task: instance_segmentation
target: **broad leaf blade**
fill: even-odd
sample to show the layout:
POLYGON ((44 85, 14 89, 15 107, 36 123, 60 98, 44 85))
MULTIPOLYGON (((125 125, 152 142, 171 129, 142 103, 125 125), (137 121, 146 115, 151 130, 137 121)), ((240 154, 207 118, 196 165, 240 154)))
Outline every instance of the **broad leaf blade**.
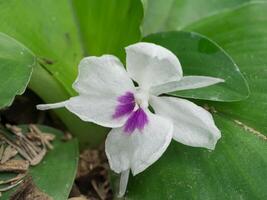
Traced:
MULTIPOLYGON (((145 6, 145 12, 144 21, 142 27, 144 35, 161 31, 181 30, 191 24, 196 23, 200 20, 225 11, 230 10, 235 8, 246 4, 250 2, 260 2, 257 0, 202 0, 147 0, 142 1, 145 6)), ((267 0, 260 0, 265 1, 267 0)))
MULTIPOLYGON (((72 84, 77 75, 78 67, 79 62, 83 56, 82 44, 80 40, 78 27, 75 20, 71 1, 61 0, 54 1, 50 0, 41 1, 29 0, 22 1, 18 0, 9 0, 11 1, 0 0, 0 30, 26 45, 34 54, 37 58, 38 64, 33 73, 29 87, 47 103, 53 103, 65 100, 77 94, 72 88, 72 84)), ((84 122, 65 109, 54 110, 66 125, 70 132, 77 136, 84 145, 95 146, 101 142, 107 130, 92 123, 84 122)))
POLYGON ((159 33, 150 35, 144 38, 144 41, 155 43, 165 47, 172 51, 179 59, 180 61, 185 75, 199 75, 215 77, 224 79, 226 82, 203 88, 191 90, 172 92, 171 95, 198 99, 203 99, 217 101, 238 101, 247 98, 249 94, 248 87, 246 82, 235 63, 225 51, 213 42, 207 38, 198 34, 186 32, 168 32, 164 33, 159 33))
POLYGON ((130 44, 136 42, 140 40, 141 35, 139 26, 140 26, 143 15, 143 10, 141 2, 138 0, 97 0, 99 1, 91 0, 73 0, 74 9, 75 9, 82 36, 87 54, 94 55, 110 54, 114 54, 122 58, 124 57, 124 48, 130 44))
POLYGON ((50 0, 41 1, 29 0, 24 1, 16 0, 4 1, 6 0, 0 0, 0 13, 1 17, 0 22, 0 31, 5 33, 13 37, 27 46, 39 58, 39 62, 41 62, 43 67, 50 72, 53 76, 69 94, 74 95, 75 93, 71 86, 77 74, 77 66, 82 56, 82 49, 78 33, 73 14, 71 5, 69 1, 61 0, 56 1, 50 0))
MULTIPOLYGON (((177 0, 171 2, 180 3, 184 3, 185 7, 181 6, 182 12, 176 7, 176 13, 187 13, 187 16, 193 15, 196 20, 184 18, 185 24, 175 22, 183 20, 177 18, 173 15, 168 15, 170 23, 167 29, 161 27, 161 30, 178 29, 181 27, 185 27, 190 24, 186 29, 192 31, 199 32, 210 37, 227 51, 235 61, 247 80, 251 90, 251 95, 247 100, 234 103, 207 103, 213 105, 209 107, 218 113, 215 119, 218 126, 222 132, 222 137, 213 153, 195 148, 187 147, 174 142, 162 158, 146 172, 139 175, 131 180, 127 199, 214 199, 266 199, 267 195, 266 168, 267 164, 266 157, 266 123, 267 119, 265 114, 267 97, 266 78, 266 28, 267 16, 266 12, 267 6, 265 3, 251 3, 230 8, 219 10, 214 9, 215 13, 211 12, 207 12, 204 16, 200 14, 205 6, 210 7, 216 2, 220 4, 229 1, 214 1, 202 0, 197 2, 177 0), (203 4, 192 11, 190 7, 198 4, 199 2, 203 4), (192 21, 188 23, 185 21, 192 21)), ((231 1, 236 3, 240 1, 231 1)))
POLYGON ((0 108, 11 105, 15 96, 23 93, 25 90, 30 79, 35 62, 36 64, 35 58, 31 51, 23 45, 14 39, 0 32, 0 108))
MULTIPOLYGON (((66 200, 70 192, 76 173, 78 162, 79 155, 78 148, 78 144, 76 139, 66 142, 62 142, 63 133, 53 128, 45 126, 38 126, 42 131, 56 135, 56 139, 53 142, 54 149, 48 152, 40 164, 34 167, 30 167, 29 173, 33 178, 34 182, 38 188, 52 197, 56 200, 66 200)), ((11 191, 3 193, 2 199, 8 199, 11 194, 16 190, 12 189, 11 191)), ((0 176, 1 179, 4 179, 6 175, 2 173, 0 176)), ((24 127, 26 130, 26 126, 21 126, 24 127)))
POLYGON ((226 49, 238 64, 248 82, 251 89, 251 96, 245 101, 228 104, 214 104, 217 110, 243 122, 253 127, 267 135, 267 128, 266 124, 267 120, 267 116, 265 113, 267 106, 266 102, 267 100, 267 84, 266 80, 267 76, 267 60, 266 56, 267 46, 266 44, 267 40, 267 30, 266 26, 267 22, 267 16, 266 11, 267 7, 267 3, 254 3, 239 7, 239 8, 216 15, 211 18, 204 19, 190 28, 209 36, 219 43, 225 49, 226 49), (215 34, 220 31, 219 35, 215 34))
POLYGON ((250 132, 244 129, 234 122, 220 116, 216 116, 217 125, 222 131, 223 136, 217 145, 216 149, 211 152, 198 148, 188 147, 173 141, 162 158, 153 165, 146 171, 131 179, 126 197, 126 199, 132 200, 139 199, 148 200, 152 199, 155 200, 166 199, 170 200, 187 199, 206 199, 204 200, 223 199, 231 200, 240 199, 266 199, 267 195, 267 184, 266 180, 267 174, 266 167, 267 163, 267 159, 266 155, 267 151, 266 141, 250 132))

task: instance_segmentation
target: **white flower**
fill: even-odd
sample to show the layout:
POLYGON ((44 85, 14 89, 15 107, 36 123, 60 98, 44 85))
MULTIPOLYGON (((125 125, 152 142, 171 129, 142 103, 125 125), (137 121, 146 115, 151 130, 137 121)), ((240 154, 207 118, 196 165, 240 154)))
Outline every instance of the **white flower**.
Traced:
POLYGON ((73 86, 79 95, 63 102, 53 104, 37 105, 38 109, 42 110, 54 108, 65 107, 85 121, 93 122, 100 125, 113 128, 108 134, 105 145, 106 152, 111 169, 118 173, 122 173, 121 176, 119 196, 123 196, 126 190, 127 183, 130 169, 134 175, 143 171, 157 160, 159 159, 173 139, 183 144, 195 147, 204 147, 210 149, 214 149, 216 142, 221 136, 220 132, 216 126, 210 113, 201 107, 187 100, 168 96, 157 96, 164 93, 180 90, 192 89, 209 86, 223 81, 222 79, 202 76, 187 76, 183 77, 181 66, 176 56, 168 50, 160 46, 150 43, 144 43, 142 42, 126 47, 126 59, 127 69, 126 71, 119 59, 111 55, 104 55, 100 57, 87 57, 82 60, 79 65, 79 75, 73 86), (149 105, 153 108, 154 113, 149 109, 149 105), (134 86, 133 79, 139 86, 134 86))

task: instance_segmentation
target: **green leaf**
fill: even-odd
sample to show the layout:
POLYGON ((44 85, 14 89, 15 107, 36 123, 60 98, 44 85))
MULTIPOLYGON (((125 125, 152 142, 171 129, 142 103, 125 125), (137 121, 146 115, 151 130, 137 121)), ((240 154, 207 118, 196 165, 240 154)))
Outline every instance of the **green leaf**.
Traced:
MULTIPOLYGON (((46 103, 52 103, 65 100, 72 96, 77 95, 71 86, 77 75, 78 64, 81 59, 86 53, 92 55, 99 55, 107 53, 114 53, 122 58, 122 48, 140 39, 140 32, 139 27, 143 14, 143 8, 140 0, 127 0, 123 1, 115 0, 88 1, 78 0, 69 1, 63 0, 47 0, 43 1, 29 0, 22 1, 20 0, 0 0, 0 31, 9 35, 25 45, 37 56, 39 65, 33 74, 29 87, 43 99, 46 103)), ((56 112, 72 133, 79 137, 80 141, 85 145, 89 144, 95 146, 101 142, 107 130, 97 125, 83 122, 72 114, 62 109, 56 112)))
MULTIPOLYGON (((266 127, 267 116, 265 112, 267 108, 267 86, 266 82, 267 72, 266 44, 267 40, 267 4, 263 2, 236 5, 241 1, 232 1, 234 6, 226 7, 231 1, 211 1, 207 0, 193 1, 174 0, 171 8, 177 12, 175 16, 171 10, 165 18, 169 21, 168 28, 161 26, 158 30, 175 30, 183 27, 187 30, 198 32, 209 37, 225 49, 238 65, 249 85, 251 94, 247 100, 231 103, 205 102, 211 110, 216 111, 215 119, 216 123, 222 132, 222 136, 214 152, 189 147, 173 142, 163 157, 146 171, 131 179, 126 199, 217 199, 267 199, 266 169, 267 163, 266 157, 267 151, 266 141, 267 125, 266 127), (187 17, 178 19, 177 15, 181 14, 187 17), (211 10, 204 14, 205 7, 211 10), (177 8, 173 5, 184 5, 177 8), (213 8, 215 4, 219 6, 213 8)), ((160 13, 160 10, 154 10, 154 13, 160 13)), ((156 4, 160 2, 156 0, 152 2, 156 4)))
POLYGON ((144 41, 155 43, 165 47, 172 51, 179 59, 180 61, 185 75, 199 75, 215 77, 224 79, 226 82, 207 87, 198 89, 172 92, 171 95, 198 99, 203 99, 217 101, 238 101, 247 98, 249 93, 247 84, 235 63, 227 54, 223 49, 207 38, 196 33, 182 32, 167 32, 163 33, 159 33, 150 35, 144 38, 144 41))
POLYGON ((266 168, 267 162, 267 156, 266 158, 267 148, 266 141, 256 136, 252 132, 247 131, 237 124, 221 116, 216 116, 217 125, 222 131, 223 136, 217 145, 216 149, 212 152, 203 149, 188 147, 173 141, 163 156, 147 170, 131 179, 126 197, 126 199, 133 200, 157 200, 166 199, 170 200, 187 199, 211 200, 218 199, 226 200, 247 199, 266 199, 267 195, 267 184, 266 180, 267 174, 266 168))
MULTIPOLYGON (((74 15, 70 1, 60 0, 56 1, 50 0, 41 1, 29 0, 24 1, 16 0, 4 1, 6 0, 0 0, 0 31, 1 31, 21 42, 33 52, 37 58, 38 64, 34 70, 29 87, 47 103, 52 103, 65 100, 72 96, 77 95, 71 86, 77 75, 78 64, 83 56, 83 52, 74 15)), ((66 125, 70 132, 78 137, 84 147, 86 145, 94 146, 102 142, 105 134, 107 130, 91 123, 87 123, 82 121, 65 109, 60 109, 55 111, 61 119, 66 125)))
MULTIPOLYGON (((77 140, 71 140, 67 142, 62 142, 61 139, 63 137, 63 133, 53 128, 45 126, 38 126, 42 131, 56 135, 56 139, 53 142, 54 149, 49 151, 44 158, 41 163, 34 167, 30 167, 29 173, 33 178, 34 182, 38 188, 52 197, 56 200, 66 200, 70 192, 76 173, 78 162, 79 153, 77 140)), ((8 192, 4 192, 1 199, 7 199, 15 190, 14 188, 8 192)), ((1 173, 0 176, 1 180, 6 178, 7 174, 1 173)), ((25 131, 26 127, 22 126, 25 131)))
POLYGON ((91 0, 73 0, 74 9, 75 9, 78 20, 80 27, 82 38, 84 42, 85 47, 87 54, 93 55, 112 54, 116 55, 123 59, 124 55, 124 48, 130 44, 139 41, 141 37, 140 28, 141 21, 143 17, 143 11, 141 2, 138 0, 97 0, 99 1, 91 0))
POLYGON ((40 1, 28 0, 24 1, 16 0, 4 1, 6 0, 0 0, 1 7, 0 12, 1 17, 0 22, 0 31, 5 33, 19 41, 28 47, 39 58, 38 61, 41 62, 43 67, 51 73, 54 78, 58 81, 69 94, 73 95, 75 94, 71 86, 77 74, 77 66, 82 56, 82 47, 79 38, 78 32, 73 15, 71 5, 69 1, 61 0, 56 1, 50 0, 40 1))
POLYGON ((218 111, 224 113, 233 118, 241 121, 267 135, 267 125, 266 127, 267 117, 266 113, 267 107, 267 56, 266 58, 267 46, 266 44, 267 40, 267 15, 266 11, 267 7, 267 3, 251 3, 232 10, 227 11, 202 20, 188 28, 189 29, 200 32, 210 37, 220 44, 233 58, 237 63, 248 82, 251 90, 251 96, 245 101, 236 103, 224 104, 214 104, 214 105, 218 111))
POLYGON ((34 55, 24 46, 14 39, 0 32, 0 108, 8 106, 12 103, 15 96, 23 93, 24 92, 29 81, 32 73, 33 67, 36 63, 34 55))
MULTIPOLYGON (((189 25, 193 23, 197 23, 198 21, 211 16, 246 4, 250 2, 260 2, 257 0, 222 0, 224 1, 216 0, 196 0, 198 1, 192 0, 143 0, 145 11, 144 21, 142 27, 144 35, 161 31, 180 30, 184 29, 189 25)), ((267 0, 260 0, 265 1, 267 0)))

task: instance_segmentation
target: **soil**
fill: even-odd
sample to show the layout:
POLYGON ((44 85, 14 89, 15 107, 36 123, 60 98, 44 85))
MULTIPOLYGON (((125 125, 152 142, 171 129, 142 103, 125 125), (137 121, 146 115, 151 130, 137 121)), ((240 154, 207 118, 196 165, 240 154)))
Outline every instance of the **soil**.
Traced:
MULTIPOLYGON (((72 200, 111 200, 113 196, 109 181, 108 174, 109 169, 106 157, 103 148, 103 144, 97 149, 87 149, 80 153, 79 164, 75 181, 72 188, 69 198, 72 200)), ((42 112, 37 110, 35 106, 38 104, 43 103, 41 99, 28 89, 23 95, 16 97, 11 107, 5 109, 0 111, 0 123, 4 125, 8 123, 9 124, 17 125, 20 124, 42 124, 50 126, 61 130, 67 134, 68 132, 64 125, 60 121, 59 119, 54 116, 52 116, 47 112, 42 112)))

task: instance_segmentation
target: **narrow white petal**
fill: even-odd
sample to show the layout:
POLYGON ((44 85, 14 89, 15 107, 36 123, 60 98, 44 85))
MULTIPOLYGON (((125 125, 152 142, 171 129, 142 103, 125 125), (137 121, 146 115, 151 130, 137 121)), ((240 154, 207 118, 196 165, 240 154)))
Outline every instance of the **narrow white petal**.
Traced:
POLYGON ((119 198, 123 197, 126 191, 129 177, 130 169, 129 169, 127 170, 126 170, 122 172, 121 171, 120 183, 118 197, 119 198))
POLYGON ((118 58, 110 55, 106 55, 99 57, 87 57, 82 60, 79 65, 79 74, 77 79, 73 85, 74 89, 81 95, 72 98, 62 103, 39 105, 37 109, 49 109, 61 107, 65 107, 85 121, 93 122, 100 125, 108 127, 119 127, 123 125, 125 118, 115 119, 112 117, 118 104, 118 98, 128 92, 134 92, 134 85, 118 58))
POLYGON ((67 101, 62 101, 64 102, 60 102, 51 104, 40 104, 36 106, 37 109, 42 110, 54 109, 58 108, 65 107, 65 105, 67 101))
POLYGON ((129 46, 126 49, 126 64, 127 70, 130 75, 141 87, 145 88, 149 88, 150 86, 154 86, 166 83, 172 81, 178 81, 182 76, 182 69, 180 63, 178 59, 172 52, 165 48, 161 46, 151 43, 140 42, 129 46))
POLYGON ((186 145, 197 147, 204 147, 210 149, 214 149, 217 142, 221 135, 220 131, 216 126, 213 119, 211 114, 207 111, 201 107, 196 105, 190 101, 178 98, 170 97, 151 97, 151 104, 156 113, 161 115, 172 120, 174 127, 173 138, 177 141, 182 143, 186 145))
POLYGON ((217 78, 205 76, 186 76, 181 79, 182 80, 166 83, 162 85, 151 88, 151 93, 155 95, 160 95, 160 94, 172 92, 182 90, 195 89, 210 86, 219 83, 224 82, 224 80, 220 78, 217 78))
POLYGON ((165 151, 170 143, 172 138, 173 127, 172 123, 168 120, 160 116, 147 112, 149 121, 148 123, 142 131, 136 130, 130 135, 125 134, 122 128, 116 128, 111 130, 106 139, 105 148, 111 169, 118 173, 126 170, 130 167, 134 176, 135 175, 141 172, 158 160, 165 151))
POLYGON ((125 92, 134 88, 133 82, 132 82, 122 64, 119 59, 114 56, 110 55, 104 55, 100 57, 91 56, 82 59, 79 65, 79 74, 73 86, 75 90, 81 94, 96 96, 99 96, 100 99, 104 96, 110 96, 111 98, 115 96, 121 95, 125 92))
POLYGON ((117 173, 120 173, 127 170, 131 167, 131 163, 132 155, 134 150, 132 145, 131 144, 131 136, 126 135, 123 131, 123 128, 113 128, 109 133, 107 136, 105 143, 105 150, 109 163, 111 169, 117 173))
POLYGON ((104 93, 101 98, 98 96, 91 95, 89 96, 82 95, 70 98, 65 105, 68 110, 75 114, 83 120, 86 121, 93 122, 97 124, 102 126, 114 128, 115 127, 121 127, 124 123, 126 119, 127 118, 123 118, 115 119, 111 116, 113 115, 115 111, 115 107, 117 103, 116 98, 110 98, 107 94, 107 97, 104 93))

